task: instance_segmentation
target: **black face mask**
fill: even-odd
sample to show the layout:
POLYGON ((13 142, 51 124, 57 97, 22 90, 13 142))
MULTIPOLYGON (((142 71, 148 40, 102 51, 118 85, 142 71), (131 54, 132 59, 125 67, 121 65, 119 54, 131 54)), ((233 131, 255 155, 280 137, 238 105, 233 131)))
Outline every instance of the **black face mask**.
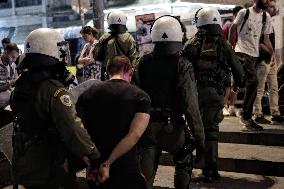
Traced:
POLYGON ((257 8, 264 10, 264 9, 268 8, 268 3, 266 3, 268 2, 264 3, 260 0, 261 1, 258 1, 257 5, 256 3, 257 8))

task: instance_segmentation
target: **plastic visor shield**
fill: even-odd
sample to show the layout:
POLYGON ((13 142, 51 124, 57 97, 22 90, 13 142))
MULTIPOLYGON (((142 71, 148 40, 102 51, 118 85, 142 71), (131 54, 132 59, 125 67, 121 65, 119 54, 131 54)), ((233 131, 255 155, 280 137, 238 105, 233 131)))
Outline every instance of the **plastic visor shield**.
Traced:
POLYGON ((58 42, 57 44, 59 56, 57 57, 59 57, 59 61, 64 63, 66 66, 70 66, 71 64, 71 58, 70 51, 69 42, 67 41, 61 41, 63 42, 58 42))

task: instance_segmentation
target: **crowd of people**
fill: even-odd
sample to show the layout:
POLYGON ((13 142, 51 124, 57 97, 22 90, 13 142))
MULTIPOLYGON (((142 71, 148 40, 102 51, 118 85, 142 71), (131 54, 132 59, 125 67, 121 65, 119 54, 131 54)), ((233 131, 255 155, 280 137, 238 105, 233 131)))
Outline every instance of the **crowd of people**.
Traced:
MULTIPOLYGON (((246 74, 246 83, 245 94, 242 111, 238 112, 241 118, 241 122, 246 125, 246 130, 263 130, 263 127, 258 124, 269 124, 273 123, 280 124, 284 122, 284 117, 280 115, 278 100, 279 102, 277 74, 281 63, 276 57, 275 50, 275 41, 280 37, 278 33, 275 33, 277 11, 276 1, 268 1, 267 5, 264 1, 260 1, 260 5, 259 8, 250 7, 245 9, 241 7, 237 7, 233 10, 234 20, 227 22, 223 25, 223 29, 224 37, 229 40, 244 66, 246 74), (270 112, 272 116, 271 120, 268 120, 264 115, 262 109, 262 101, 266 84, 267 83, 269 94, 269 102, 270 112), (252 120, 252 115, 254 114, 255 118, 256 119, 252 120)), ((235 103, 237 98, 237 91, 232 88, 231 92, 229 92, 226 101, 229 107, 224 114, 237 115, 235 107, 235 103)))
POLYGON ((264 128, 256 123, 271 123, 262 115, 261 100, 266 80, 271 94, 270 106, 273 122, 284 122, 278 107, 277 63, 274 52, 275 33, 273 34, 271 17, 275 16, 275 0, 256 0, 250 8, 235 7, 233 20, 222 23, 221 16, 216 8, 210 7, 199 9, 194 16, 198 32, 192 39, 186 39, 186 29, 177 17, 163 16, 156 19, 151 29, 151 39, 154 45, 154 51, 139 58, 135 41, 126 28, 127 17, 123 11, 112 11, 107 18, 110 31, 99 38, 97 30, 89 26, 82 27, 81 33, 85 43, 76 62, 77 73, 75 78, 66 68, 69 60, 68 45, 57 31, 47 28, 33 30, 26 38, 24 55, 20 55, 18 47, 7 39, 2 40, 4 51, 0 58, 0 78, 1 120, 13 120, 13 148, 12 169, 15 188, 19 183, 27 189, 38 188, 42 189, 77 188, 76 172, 86 168, 86 178, 90 188, 106 189, 123 188, 151 189, 153 185, 158 166, 159 158, 163 150, 169 152, 173 157, 173 162, 175 166, 174 185, 176 189, 188 189, 194 163, 201 165, 204 182, 213 183, 221 177, 218 171, 218 146, 219 124, 223 119, 223 106, 227 104, 232 107, 239 88, 245 87, 245 96, 240 120, 243 125, 242 130, 251 131, 260 131, 264 128), (86 88, 75 98, 71 91, 81 86, 86 88), (83 85, 92 80, 96 81, 90 86, 83 85), (5 108, 10 105, 12 114, 5 108), (195 160, 192 153, 196 149, 195 160), (68 90, 70 85, 75 88, 68 90), (255 120, 252 119, 254 112, 255 120))

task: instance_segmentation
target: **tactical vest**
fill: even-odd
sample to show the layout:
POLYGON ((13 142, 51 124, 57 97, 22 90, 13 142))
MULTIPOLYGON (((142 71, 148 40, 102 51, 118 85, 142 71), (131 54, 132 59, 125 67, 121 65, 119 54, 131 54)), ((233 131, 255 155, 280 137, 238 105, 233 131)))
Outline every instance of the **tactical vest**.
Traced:
POLYGON ((47 182, 51 176, 56 161, 59 161, 58 157, 60 156, 57 152, 60 145, 59 141, 54 140, 56 137, 52 130, 51 118, 47 121, 40 118, 36 104, 38 90, 42 82, 33 82, 29 76, 23 74, 19 79, 16 84, 15 90, 13 92, 11 98, 11 107, 13 111, 14 120, 13 149, 12 169, 15 182, 19 184, 30 185, 39 185, 47 182))
POLYGON ((230 86, 230 82, 231 78, 230 71, 227 60, 228 55, 228 51, 226 50, 225 43, 220 37, 216 37, 204 35, 205 36, 198 37, 191 45, 189 51, 190 51, 188 56, 191 57, 190 60, 193 64, 196 79, 197 83, 197 86, 206 87, 222 88, 230 86))
POLYGON ((149 54, 144 56, 141 60, 138 71, 140 83, 140 87, 150 96, 152 106, 155 112, 161 111, 165 113, 166 112, 170 112, 168 113, 174 112, 178 114, 179 111, 177 105, 177 83, 178 63, 179 57, 174 55, 166 56, 160 56, 153 54, 149 54))
POLYGON ((41 83, 42 82, 33 82, 23 75, 19 79, 16 84, 16 87, 12 94, 11 102, 11 106, 15 120, 14 121, 16 125, 19 125, 14 129, 19 129, 15 132, 24 132, 30 135, 37 135, 45 130, 48 130, 48 127, 46 123, 42 123, 37 113, 36 106, 36 100, 38 89, 41 83))

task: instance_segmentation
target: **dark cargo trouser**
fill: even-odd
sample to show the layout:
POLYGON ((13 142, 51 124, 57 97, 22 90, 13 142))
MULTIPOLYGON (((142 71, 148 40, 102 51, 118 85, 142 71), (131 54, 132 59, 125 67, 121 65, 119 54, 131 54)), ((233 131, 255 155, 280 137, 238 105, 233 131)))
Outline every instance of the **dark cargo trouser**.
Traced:
MULTIPOLYGON (((139 147, 139 151, 140 163, 141 171, 146 178, 148 187, 150 189, 152 189, 159 162, 159 159, 163 149, 157 144, 157 138, 162 128, 165 123, 163 122, 150 122, 147 130, 141 140, 139 147)), ((192 168, 192 153, 186 154, 173 154, 173 158, 175 166, 175 170, 174 183, 176 189, 188 189, 191 178, 192 168)))
POLYGON ((217 107, 213 106, 210 107, 206 106, 208 107, 200 108, 200 110, 204 127, 205 137, 205 157, 204 155, 205 161, 205 165, 204 170, 210 173, 210 172, 214 173, 217 172, 218 146, 219 125, 219 124, 222 120, 223 115, 222 108, 221 106, 217 107))
POLYGON ((246 119, 251 119, 252 117, 253 107, 255 99, 257 95, 257 88, 258 82, 257 78, 256 65, 256 58, 255 58, 243 53, 237 53, 237 55, 239 58, 239 59, 243 66, 245 72, 246 88, 244 100, 243 105, 243 118, 246 119))
POLYGON ((222 111, 223 107, 224 95, 216 89, 211 87, 206 87, 202 88, 198 88, 199 95, 199 103, 200 111, 204 128, 205 136, 205 155, 204 153, 205 166, 203 170, 205 174, 213 174, 218 171, 217 167, 218 153, 218 142, 219 128, 219 124, 223 119, 223 113, 222 111))

